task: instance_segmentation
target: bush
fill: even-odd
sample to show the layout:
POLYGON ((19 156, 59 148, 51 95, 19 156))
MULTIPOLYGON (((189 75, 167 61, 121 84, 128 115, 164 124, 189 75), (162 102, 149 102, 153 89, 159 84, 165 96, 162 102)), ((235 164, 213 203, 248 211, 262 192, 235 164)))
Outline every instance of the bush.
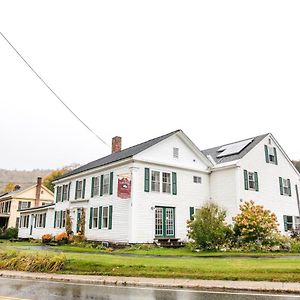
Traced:
POLYGON ((18 236, 18 229, 13 227, 11 227, 6 229, 2 232, 0 237, 3 239, 16 239, 18 236))
POLYGON ((300 253, 300 241, 294 241, 296 240, 292 241, 291 246, 291 252, 298 253, 300 253))
POLYGON ((199 247, 206 250, 213 250, 218 249, 226 243, 230 243, 232 232, 231 227, 225 223, 226 211, 220 208, 217 204, 211 202, 207 202, 203 207, 198 210, 194 216, 194 220, 188 221, 188 237, 193 240, 195 247, 199 247))
POLYGON ((237 238, 239 243, 256 243, 260 245, 269 244, 278 232, 278 225, 276 216, 268 210, 264 209, 263 205, 257 205, 252 201, 246 202, 240 205, 240 212, 237 216, 233 218, 234 224, 234 233, 237 238))
POLYGON ((52 241, 53 237, 51 234, 44 234, 42 237, 42 243, 48 243, 52 241))
POLYGON ((63 232, 59 233, 59 234, 55 236, 55 241, 60 242, 67 242, 68 240, 68 236, 66 232, 63 232))
POLYGON ((67 258, 63 255, 49 255, 45 256, 41 255, 21 253, 17 251, 8 251, 0 250, 0 269, 15 270, 19 271, 40 272, 57 272, 63 269, 67 258))

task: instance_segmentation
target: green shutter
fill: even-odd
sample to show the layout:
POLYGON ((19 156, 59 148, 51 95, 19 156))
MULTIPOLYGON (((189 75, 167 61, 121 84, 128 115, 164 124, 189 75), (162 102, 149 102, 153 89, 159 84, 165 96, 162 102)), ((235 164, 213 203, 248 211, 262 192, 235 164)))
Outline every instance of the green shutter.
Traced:
POLYGON ((259 191, 258 175, 258 173, 256 172, 254 172, 255 182, 255 190, 258 191, 259 191))
POLYGON ((54 228, 56 228, 56 221, 57 215, 57 211, 55 211, 54 214, 54 228))
POLYGON ((82 195, 82 199, 86 198, 85 197, 85 191, 86 183, 86 179, 83 179, 82 195))
POLYGON ((113 208, 110 204, 109 209, 109 220, 108 229, 112 229, 112 218, 113 208))
POLYGON ((110 183, 109 194, 112 195, 113 193, 113 172, 110 172, 110 183))
POLYGON ((56 204, 58 201, 58 191, 59 187, 56 187, 56 204))
POLYGON ((288 231, 287 222, 287 216, 285 215, 283 215, 284 225, 284 231, 288 231))
POLYGON ((273 150, 274 148, 274 152, 275 164, 278 165, 277 154, 276 148, 274 146, 273 150))
POLYGON ((283 182, 282 177, 279 177, 279 182, 280 190, 280 194, 283 195, 284 194, 283 191, 283 182))
POLYGON ((101 229, 102 227, 102 206, 99 207, 98 216, 98 229, 101 229))
POLYGON ((289 196, 291 196, 291 184, 290 179, 287 179, 288 183, 288 186, 289 196))
POLYGON ((176 172, 172 172, 172 193, 173 195, 177 195, 177 176, 176 172))
POLYGON ((101 175, 100 186, 100 196, 103 196, 103 187, 104 175, 101 175))
POLYGON ((269 159, 268 146, 266 145, 264 146, 265 150, 265 158, 267 163, 269 163, 269 159))
POLYGON ((144 175, 144 190, 145 192, 149 192, 150 182, 150 172, 149 168, 145 168, 144 175))
POLYGON ((68 186, 68 195, 67 199, 69 202, 70 198, 70 193, 71 185, 71 181, 68 186))
POLYGON ((246 170, 244 170, 244 186, 245 190, 248 190, 249 189, 248 180, 248 171, 246 170))
POLYGON ((62 228, 63 218, 63 212, 61 209, 60 214, 60 222, 59 227, 62 228))
POLYGON ((75 195, 75 201, 77 199, 77 195, 78 185, 78 181, 76 181, 75 195))
POLYGON ((89 225, 89 229, 93 228, 92 227, 92 221, 93 213, 93 209, 91 206, 90 211, 89 225))
POLYGON ((95 177, 92 177, 91 190, 91 197, 94 197, 94 185, 95 177))
POLYGON ((194 207, 190 207, 190 220, 194 220, 194 213, 195 211, 194 207))

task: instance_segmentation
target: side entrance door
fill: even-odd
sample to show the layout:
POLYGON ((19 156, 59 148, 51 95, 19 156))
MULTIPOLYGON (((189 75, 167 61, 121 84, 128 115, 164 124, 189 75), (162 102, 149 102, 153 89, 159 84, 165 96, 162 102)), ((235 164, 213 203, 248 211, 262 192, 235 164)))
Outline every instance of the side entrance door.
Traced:
POLYGON ((174 238, 175 236, 175 208, 173 207, 156 207, 155 210, 155 237, 158 238, 174 238))

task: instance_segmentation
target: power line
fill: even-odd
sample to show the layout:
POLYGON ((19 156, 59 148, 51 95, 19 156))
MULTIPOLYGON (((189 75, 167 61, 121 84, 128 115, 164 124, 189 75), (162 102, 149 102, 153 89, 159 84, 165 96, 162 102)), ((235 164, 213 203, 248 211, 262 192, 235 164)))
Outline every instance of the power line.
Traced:
POLYGON ((103 143, 107 146, 109 147, 109 145, 100 137, 83 121, 72 111, 69 107, 54 91, 45 81, 34 69, 25 59, 20 53, 11 43, 4 35, 1 31, 0 33, 1 35, 4 39, 11 47, 17 54, 25 63, 31 70, 40 80, 50 91, 61 103, 62 104, 68 109, 71 114, 93 134, 103 143))

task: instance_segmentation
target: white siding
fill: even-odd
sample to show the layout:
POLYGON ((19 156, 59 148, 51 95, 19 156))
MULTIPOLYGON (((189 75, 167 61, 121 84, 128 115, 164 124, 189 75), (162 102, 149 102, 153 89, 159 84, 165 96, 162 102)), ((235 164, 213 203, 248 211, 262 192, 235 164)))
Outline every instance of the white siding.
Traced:
POLYGON ((240 162, 241 170, 239 183, 238 187, 241 192, 241 198, 246 201, 251 200, 255 201, 255 203, 262 205, 276 214, 280 225, 280 230, 284 232, 283 221, 283 215, 295 216, 299 215, 295 188, 295 184, 298 184, 299 189, 299 177, 289 162, 284 155, 276 145, 272 139, 272 146, 277 148, 278 165, 266 163, 264 145, 268 145, 269 136, 268 136, 246 155, 240 162), (256 171, 258 174, 259 188, 259 192, 244 189, 244 178, 243 171, 244 169, 251 171, 256 171), (291 180, 292 197, 280 195, 279 177, 291 180))
POLYGON ((224 169, 216 170, 211 173, 210 178, 211 200, 219 205, 226 210, 227 214, 226 222, 232 223, 232 217, 238 213, 239 207, 239 201, 238 192, 236 184, 237 180, 237 167, 230 167, 224 169))
POLYGON ((206 201, 209 199, 209 175, 200 172, 184 170, 161 165, 137 163, 135 165, 135 172, 134 191, 132 199, 132 210, 134 216, 132 220, 132 233, 130 241, 132 243, 152 243, 155 237, 155 211, 154 209, 156 206, 175 207, 175 237, 183 240, 187 240, 187 226, 186 222, 190 217, 189 207, 199 207, 206 201), (151 192, 151 181, 150 184, 150 192, 144 192, 144 171, 145 167, 150 168, 150 173, 152 169, 164 172, 176 172, 177 176, 177 195, 167 194, 160 192, 151 192), (193 176, 202 176, 202 184, 193 183, 193 176))

